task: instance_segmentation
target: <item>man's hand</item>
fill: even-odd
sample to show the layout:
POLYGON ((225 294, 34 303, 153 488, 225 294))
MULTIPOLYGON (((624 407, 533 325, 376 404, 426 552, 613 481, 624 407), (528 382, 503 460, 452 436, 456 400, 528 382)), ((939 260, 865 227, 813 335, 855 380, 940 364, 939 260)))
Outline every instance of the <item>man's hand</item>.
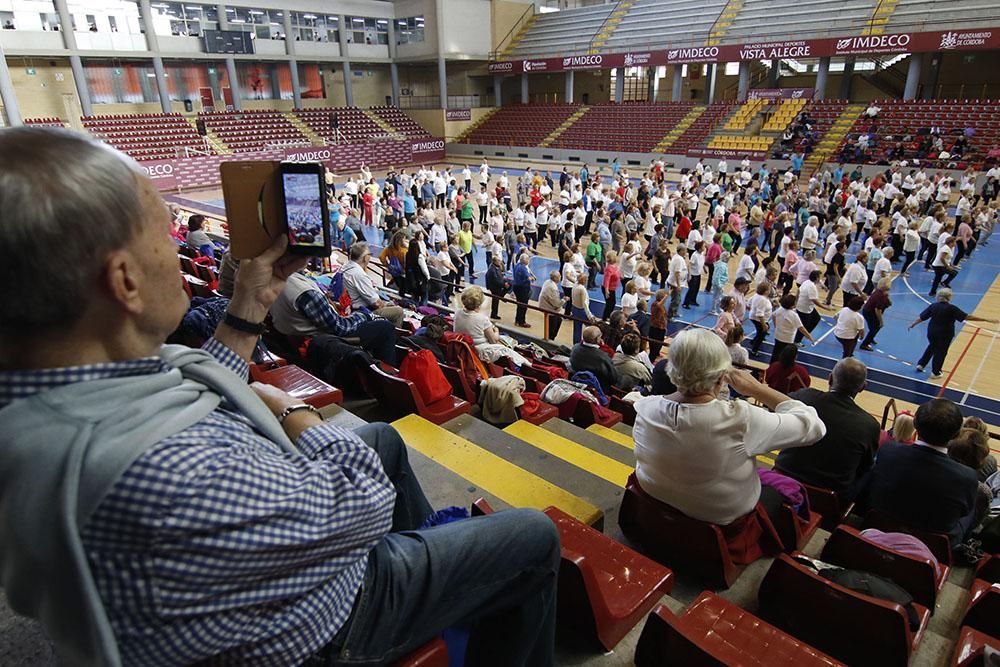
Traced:
POLYGON ((281 293, 289 276, 307 265, 309 258, 285 254, 288 242, 286 235, 282 234, 258 257, 241 261, 234 285, 234 294, 228 310, 234 316, 253 322, 262 322, 270 307, 281 293))
MULTIPOLYGON (((285 409, 291 406, 302 404, 302 401, 273 386, 261 383, 254 382, 250 386, 272 412, 276 416, 280 415, 285 409)), ((288 415, 282 424, 283 429, 291 441, 295 442, 304 430, 322 423, 322 419, 310 410, 298 410, 288 415)))

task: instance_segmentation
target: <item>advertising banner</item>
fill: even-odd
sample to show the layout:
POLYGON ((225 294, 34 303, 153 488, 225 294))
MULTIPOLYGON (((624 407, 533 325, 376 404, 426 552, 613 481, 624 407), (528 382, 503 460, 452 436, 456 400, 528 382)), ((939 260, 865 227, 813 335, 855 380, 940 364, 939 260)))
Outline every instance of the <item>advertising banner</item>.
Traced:
POLYGON ((171 190, 177 188, 176 161, 172 160, 139 161, 140 166, 152 181, 159 191, 171 190))
POLYGON ((446 121, 470 121, 472 116, 470 107, 463 109, 446 109, 446 121))
POLYGON ((689 157, 716 159, 741 160, 745 157, 750 160, 759 161, 767 160, 767 153, 760 151, 743 151, 727 149, 714 149, 706 148, 704 149, 688 149, 685 154, 689 157))
POLYGON ((812 100, 816 89, 810 88, 778 88, 776 89, 753 89, 748 92, 748 98, 752 100, 757 99, 775 100, 796 99, 803 99, 812 100))
POLYGON ((443 139, 430 139, 426 140, 413 141, 411 144, 411 162, 416 163, 433 163, 444 159, 445 153, 445 143, 443 139))
POLYGON ((956 50, 975 50, 1000 49, 1000 28, 901 33, 790 41, 755 42, 725 45, 680 47, 672 49, 610 54, 592 54, 533 60, 498 61, 489 63, 488 72, 498 74, 520 74, 524 72, 547 72, 674 64, 752 61, 756 60, 793 59, 854 55, 910 53, 956 50))

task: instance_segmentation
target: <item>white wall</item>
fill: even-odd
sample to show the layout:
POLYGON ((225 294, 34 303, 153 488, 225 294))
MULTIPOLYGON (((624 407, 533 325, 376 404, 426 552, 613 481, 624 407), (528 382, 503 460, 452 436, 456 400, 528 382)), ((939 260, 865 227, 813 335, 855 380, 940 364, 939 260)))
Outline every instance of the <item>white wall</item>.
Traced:
POLYGON ((442 53, 484 56, 488 55, 491 45, 491 17, 490 2, 486 0, 443 0, 445 42, 441 47, 442 53))
POLYGON ((424 16, 424 30, 425 38, 423 42, 408 43, 400 44, 397 48, 397 58, 424 57, 437 54, 437 41, 436 14, 434 0, 397 0, 394 4, 395 18, 407 18, 417 16, 424 16))

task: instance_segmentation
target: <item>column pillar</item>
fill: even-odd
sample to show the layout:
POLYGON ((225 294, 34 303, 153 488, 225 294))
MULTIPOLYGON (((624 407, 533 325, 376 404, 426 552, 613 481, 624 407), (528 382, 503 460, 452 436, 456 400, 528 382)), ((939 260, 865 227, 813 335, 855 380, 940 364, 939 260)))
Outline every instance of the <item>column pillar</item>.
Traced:
POLYGON ((855 62, 855 57, 847 57, 845 60, 839 95, 839 99, 850 99, 851 95, 853 75, 855 62))
POLYGON ((499 75, 495 75, 493 79, 494 102, 494 106, 499 107, 503 106, 502 93, 502 89, 503 77, 499 75))
POLYGON ((147 28, 145 32, 145 37, 147 48, 153 55, 153 68, 161 109, 165 113, 172 113, 165 71, 162 59, 159 55, 158 38, 152 27, 153 23, 150 0, 140 0, 139 8, 143 23, 147 28))
POLYGON ((821 57, 819 60, 815 86, 814 100, 824 100, 826 95, 826 89, 828 81, 830 62, 830 57, 821 57))
POLYGON ((285 43, 286 53, 289 57, 289 61, 288 65, 290 72, 293 100, 293 108, 298 109, 302 108, 302 102, 296 55, 295 43, 292 24, 291 11, 285 9, 283 13, 283 30, 285 38, 285 43))
POLYGON ((220 30, 229 30, 228 17, 226 11, 226 6, 223 4, 217 4, 216 8, 217 12, 218 21, 220 30))
POLYGON ((524 104, 528 103, 529 92, 528 73, 522 73, 521 78, 521 103, 524 104))
POLYGON ((575 71, 570 70, 565 73, 565 102, 571 104, 574 100, 574 77, 575 71))
POLYGON ((714 100, 716 81, 717 63, 710 63, 707 68, 705 92, 705 104, 711 104, 714 100))
POLYGON ((351 27, 347 22, 345 15, 339 15, 338 19, 341 55, 343 59, 342 64, 342 70, 344 79, 345 101, 345 106, 353 106, 353 94, 351 78, 350 49, 347 35, 351 27))
POLYGON ((159 55, 153 56, 153 66, 156 86, 162 112, 166 114, 172 113, 172 109, 163 61, 159 55))
POLYGON ((649 88, 648 101, 651 103, 655 103, 658 96, 659 88, 659 84, 658 67, 652 65, 649 69, 649 88))
POLYGON ((397 39, 395 31, 396 27, 394 18, 388 19, 388 42, 390 61, 391 96, 393 105, 398 106, 400 99, 400 92, 398 67, 395 61, 397 54, 397 39))
POLYGON ((443 55, 438 55, 438 62, 439 93, 440 101, 440 109, 448 109, 448 95, 447 72, 446 62, 443 55))
POLYGON ((624 95, 625 69, 623 68, 616 68, 616 75, 615 96, 614 101, 620 105, 623 101, 624 95))
POLYGON ((237 111, 242 109, 240 90, 235 60, 232 56, 226 57, 226 64, 229 86, 231 91, 232 107, 237 111))
POLYGON ((0 99, 3 103, 7 123, 11 126, 18 126, 22 125, 22 120, 13 84, 10 75, 2 45, 0 43, 0 99))
MULTIPOLYGON (((81 107, 81 111, 84 116, 94 115, 88 87, 80 56, 75 54, 70 54, 70 62, 81 107)), ((66 0, 55 0, 55 6, 60 22, 60 29, 66 49, 72 52, 78 51, 73 29, 72 20, 66 0)), ((151 25, 146 30, 152 30, 151 25)))
POLYGON ((674 102, 680 102, 681 98, 683 81, 683 65, 677 64, 673 66, 673 75, 671 101, 674 102))
POLYGON ((749 91, 750 75, 751 65, 750 61, 742 61, 739 63, 738 82, 738 88, 737 101, 741 102, 745 102, 747 99, 749 91))
POLYGON ((921 74, 921 69, 922 61, 918 54, 911 54, 904 87, 903 100, 910 100, 915 99, 918 90, 921 74))
POLYGON ((773 88, 779 87, 780 67, 780 59, 772 59, 770 63, 771 65, 768 78, 768 87, 773 88))

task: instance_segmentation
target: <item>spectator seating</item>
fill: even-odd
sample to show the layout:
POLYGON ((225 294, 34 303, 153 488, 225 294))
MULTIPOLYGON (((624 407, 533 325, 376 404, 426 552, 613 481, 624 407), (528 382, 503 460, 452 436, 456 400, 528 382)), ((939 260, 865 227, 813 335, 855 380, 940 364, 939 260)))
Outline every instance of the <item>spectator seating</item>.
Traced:
POLYGON ((809 499, 810 509, 820 514, 822 518, 820 525, 824 530, 831 531, 843 522, 854 508, 854 502, 844 503, 833 490, 814 486, 800 481, 806 491, 809 499))
POLYGON ((766 34, 768 40, 801 39, 804 32, 814 36, 839 36, 860 34, 869 24, 879 0, 744 0, 742 7, 726 31, 725 40, 735 42, 762 40, 761 35, 766 34), (782 20, 775 22, 775 16, 780 16, 782 20))
POLYGON ((339 140, 331 126, 331 114, 336 114, 340 133, 347 142, 354 143, 366 143, 374 138, 384 136, 387 132, 373 120, 361 109, 357 107, 331 107, 318 109, 313 108, 296 110, 295 114, 316 133, 331 143, 335 143, 339 140))
POLYGON ((409 116, 404 113, 398 108, 394 106, 374 106, 370 110, 409 139, 423 139, 431 136, 426 130, 409 116))
POLYGON ((911 594, 918 603, 933 610, 937 596, 946 581, 950 568, 945 565, 936 566, 930 559, 921 559, 889 549, 866 538, 856 529, 842 524, 834 530, 823 550, 820 560, 847 568, 870 572, 891 579, 911 594))
POLYGON ((283 358, 271 362, 250 364, 250 376, 252 381, 270 385, 278 388, 292 396, 318 409, 333 404, 339 404, 343 402, 343 392, 339 389, 330 385, 301 368, 295 365, 289 365, 283 358))
POLYGON ((536 146, 578 110, 579 104, 513 104, 502 107, 464 138, 463 143, 511 146, 536 146))
POLYGON ((683 154, 686 150, 703 146, 706 139, 731 112, 736 103, 732 102, 716 102, 708 106, 680 136, 672 143, 670 148, 671 152, 683 154))
POLYGON ((864 528, 876 528, 885 532, 902 532, 915 536, 925 544, 942 565, 952 566, 952 558, 950 541, 947 535, 912 528, 894 519, 875 510, 871 510, 864 517, 864 528))
POLYGON ((578 426, 585 429, 593 424, 597 424, 609 428, 622 421, 622 415, 612 410, 606 409, 600 415, 595 408, 595 404, 589 401, 581 400, 576 405, 571 421, 578 426))
MULTIPOLYGON (((621 544, 556 507, 548 507, 543 511, 557 527, 560 538, 561 560, 558 587, 558 622, 565 631, 590 642, 597 641, 606 651, 611 651, 621 640, 661 598, 672 590, 673 572, 621 544)), ((480 498, 472 505, 473 516, 492 513, 492 509, 485 499, 480 498)))
POLYGON ((370 368, 370 376, 379 393, 384 398, 383 407, 397 415, 417 414, 431 422, 439 425, 453 418, 471 411, 471 404, 466 400, 450 395, 434 403, 426 404, 412 382, 391 373, 374 363, 370 368))
POLYGON ((988 663, 983 659, 986 646, 1000 652, 1000 639, 986 635, 972 628, 963 627, 960 638, 953 653, 951 665, 955 667, 985 667, 988 663))
POLYGON ((952 163, 961 168, 968 164, 980 165, 990 150, 1000 144, 1000 102, 993 100, 876 100, 871 103, 881 109, 874 122, 863 114, 857 119, 840 148, 845 158, 852 162, 885 163, 898 158, 895 153, 897 143, 901 143, 903 151, 902 159, 918 158, 929 166, 945 166, 952 163), (944 150, 951 154, 951 158, 941 162, 936 161, 936 151, 930 151, 922 158, 917 154, 920 143, 932 127, 940 130, 944 150), (874 129, 875 141, 870 143, 869 151, 858 161, 856 151, 844 152, 846 144, 854 142, 861 133, 870 133, 874 129), (975 132, 968 140, 968 147, 960 157, 954 150, 956 142, 967 128, 975 132), (911 139, 906 142, 901 141, 907 136, 911 139))
POLYGON ((930 0, 898 0, 894 12, 890 15, 885 28, 887 32, 905 31, 915 24, 933 24, 936 30, 947 30, 959 28, 977 29, 983 25, 983 16, 997 16, 998 4, 993 0, 966 0, 960 3, 943 3, 930 0))
POLYGON ((636 649, 635 664, 639 667, 660 667, 674 665, 679 667, 741 665, 752 667, 776 666, 815 667, 831 667, 842 664, 717 595, 706 590, 680 615, 673 615, 665 605, 658 605, 649 616, 640 636, 636 649))
POLYGON ((692 102, 671 103, 666 101, 652 104, 644 103, 615 104, 611 103, 593 105, 550 145, 554 148, 570 148, 582 150, 649 152, 685 117, 694 106, 692 102))
POLYGON ((768 119, 761 128, 762 132, 783 132, 785 129, 807 105, 807 100, 803 98, 779 101, 771 111, 772 115, 768 119))
POLYGON ((301 133, 282 113, 274 111, 224 111, 220 112, 202 112, 199 116, 214 133, 234 152, 250 152, 263 150, 268 146, 287 144, 311 145, 310 139, 301 133))
POLYGON ((930 615, 928 608, 913 603, 921 623, 916 631, 911 630, 906 612, 900 605, 855 592, 822 577, 786 554, 778 554, 760 585, 758 596, 761 616, 767 621, 835 658, 853 666, 864 667, 906 666, 911 653, 921 640, 930 615))
POLYGON ((138 160, 172 159, 177 157, 178 149, 189 147, 204 151, 210 150, 202 137, 198 135, 191 123, 179 114, 133 114, 117 116, 82 116, 83 126, 96 137, 138 160))
POLYGON ((61 119, 54 117, 46 117, 44 118, 24 119, 23 121, 25 125, 38 126, 45 126, 63 128, 67 127, 61 119))
POLYGON ((775 141, 774 137, 764 136, 715 135, 709 143, 708 147, 714 149, 735 150, 745 152, 766 152, 775 141))
POLYGON ((717 18, 727 4, 726 0, 637 0, 614 29, 603 48, 611 52, 636 51, 653 48, 675 48, 679 46, 702 46, 708 40, 711 29, 717 18))
POLYGON ((725 131, 737 131, 745 129, 749 123, 764 107, 768 102, 762 98, 756 98, 749 100, 741 105, 732 116, 728 119, 723 128, 725 131))
POLYGON ((972 595, 962 622, 962 626, 967 626, 979 631, 995 639, 1000 641, 1000 583, 993 583, 976 578, 971 589, 972 595))
POLYGON ((521 37, 511 50, 510 58, 550 57, 557 51, 561 53, 585 53, 589 47, 590 43, 613 11, 614 4, 598 5, 550 13, 538 14, 530 28, 521 37))
POLYGON ((822 517, 817 513, 810 510, 809 519, 804 519, 795 511, 791 505, 783 504, 779 510, 773 526, 786 550, 803 549, 809 541, 819 526, 822 517))

